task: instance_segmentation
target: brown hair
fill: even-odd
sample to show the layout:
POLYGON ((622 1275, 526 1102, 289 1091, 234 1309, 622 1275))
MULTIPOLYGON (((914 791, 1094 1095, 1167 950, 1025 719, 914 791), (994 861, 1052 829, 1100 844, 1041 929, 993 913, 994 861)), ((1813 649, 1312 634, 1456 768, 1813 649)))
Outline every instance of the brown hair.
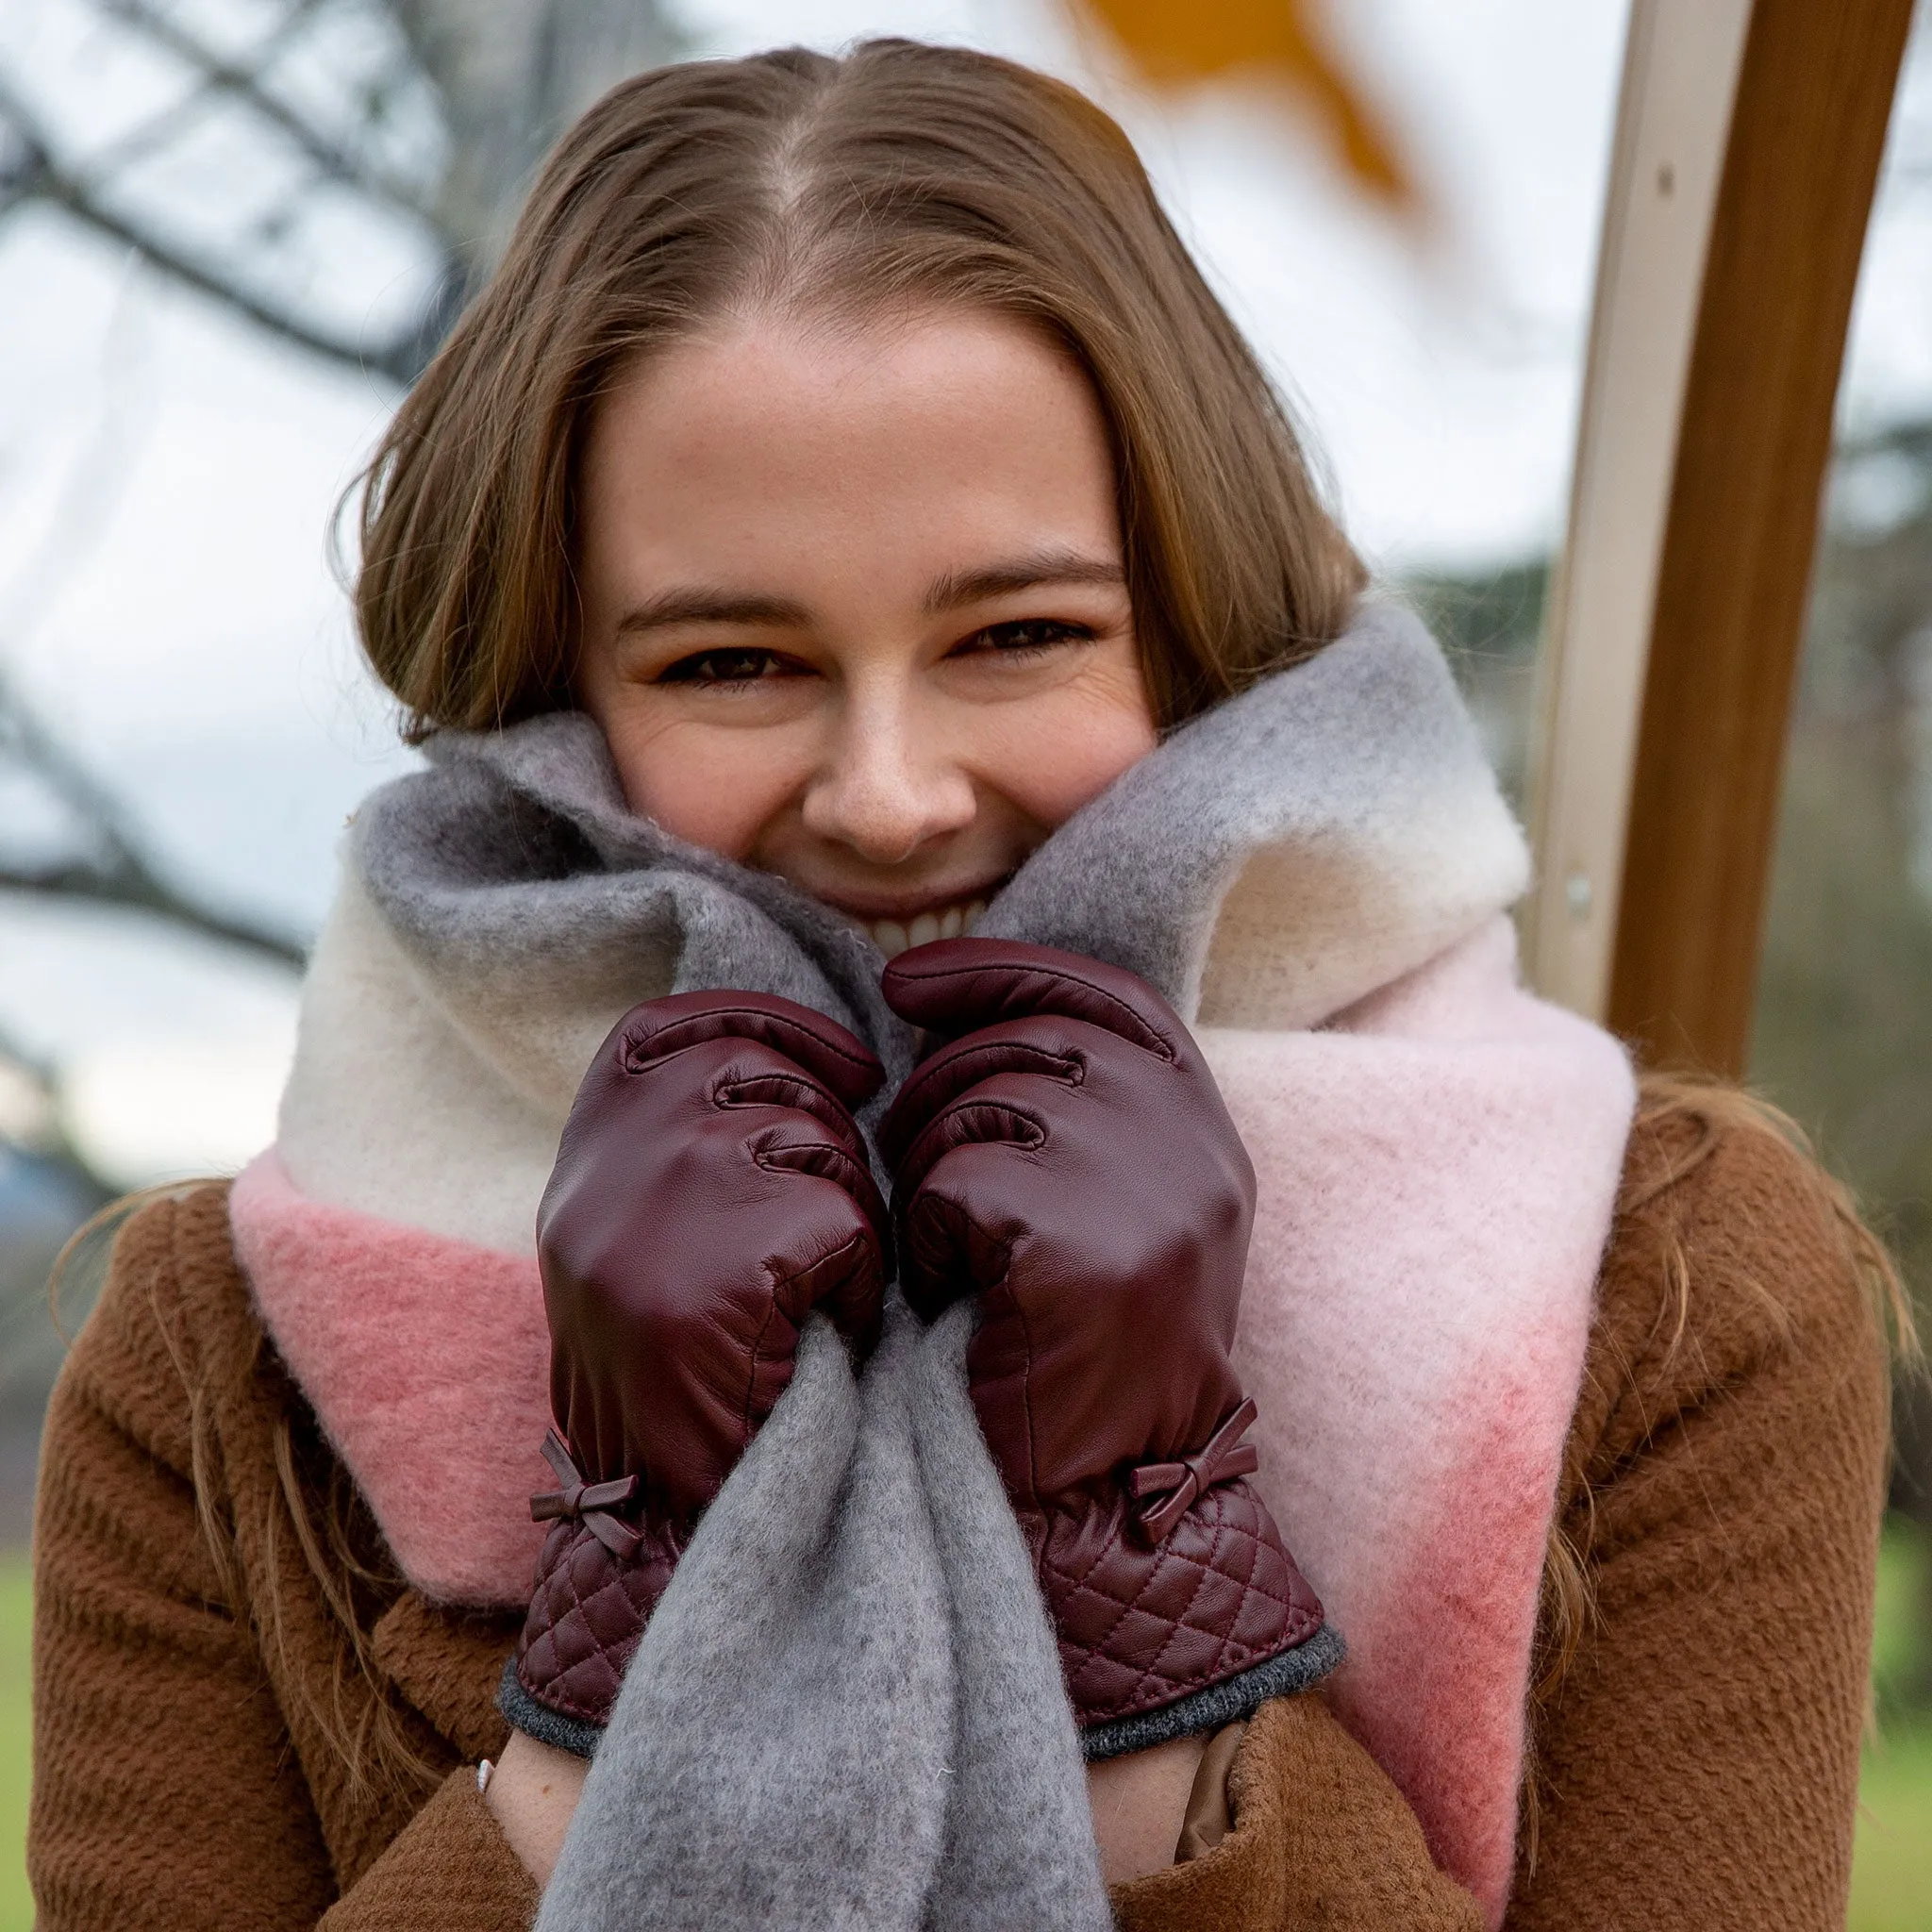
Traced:
POLYGON ((1066 348, 1092 380, 1113 440, 1129 581, 1156 715, 1169 724, 1328 643, 1344 625, 1366 574, 1323 503, 1282 403, 1166 219, 1131 145, 1114 121, 1073 89, 1017 64, 966 50, 880 39, 839 58, 797 49, 650 71, 611 90, 567 135, 543 167, 499 270, 401 408, 365 479, 357 613, 369 661, 404 706, 412 739, 442 724, 482 729, 570 703, 576 617, 572 575, 574 471, 591 407, 636 358, 728 313, 808 309, 851 317, 934 303, 991 308, 1040 327, 1066 348))

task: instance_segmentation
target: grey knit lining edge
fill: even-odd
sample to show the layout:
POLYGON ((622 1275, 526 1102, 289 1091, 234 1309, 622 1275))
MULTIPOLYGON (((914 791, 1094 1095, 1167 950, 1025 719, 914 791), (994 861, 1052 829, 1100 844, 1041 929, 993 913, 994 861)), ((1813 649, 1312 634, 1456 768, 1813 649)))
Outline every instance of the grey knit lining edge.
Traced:
POLYGON ((507 1661, 496 1696, 497 1708, 512 1726, 541 1742, 588 1759, 594 1757, 604 1727, 554 1711, 534 1698, 517 1676, 514 1656, 507 1661))
POLYGON ((1141 1750, 1171 1740, 1215 1729, 1249 1716, 1269 1699, 1306 1690, 1333 1672, 1346 1657, 1346 1646, 1339 1631, 1324 1623, 1311 1638, 1241 1674, 1158 1708, 1106 1722, 1080 1732, 1084 1757, 1090 1763, 1141 1750))
MULTIPOLYGON (((1311 1638, 1245 1672, 1156 1709, 1112 1720, 1082 1731, 1080 1740, 1083 1756, 1090 1763, 1141 1750, 1177 1738, 1213 1730, 1249 1716, 1270 1698, 1303 1692, 1332 1673, 1345 1659, 1346 1644, 1339 1632, 1325 1623, 1311 1638)), ((521 1683, 513 1657, 506 1662, 496 1699, 498 1710, 512 1726, 541 1741, 587 1759, 594 1757, 603 1727, 558 1713, 536 1700, 521 1683)))

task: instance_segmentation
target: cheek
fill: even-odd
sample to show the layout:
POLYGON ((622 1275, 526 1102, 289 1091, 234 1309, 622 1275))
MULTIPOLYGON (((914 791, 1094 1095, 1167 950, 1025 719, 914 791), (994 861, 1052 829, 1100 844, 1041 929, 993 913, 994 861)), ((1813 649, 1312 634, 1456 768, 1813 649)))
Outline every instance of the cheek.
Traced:
POLYGON ((1004 721, 999 740, 981 769, 1001 792, 1035 823, 1047 829, 1057 828, 1157 745, 1157 734, 1136 673, 1130 691, 1074 693, 1016 708, 1021 715, 1004 721))
POLYGON ((630 809, 654 820, 675 837, 735 860, 746 860, 769 822, 784 810, 800 787, 809 761, 794 755, 785 732, 733 730, 682 721, 652 726, 614 723, 606 732, 630 809))

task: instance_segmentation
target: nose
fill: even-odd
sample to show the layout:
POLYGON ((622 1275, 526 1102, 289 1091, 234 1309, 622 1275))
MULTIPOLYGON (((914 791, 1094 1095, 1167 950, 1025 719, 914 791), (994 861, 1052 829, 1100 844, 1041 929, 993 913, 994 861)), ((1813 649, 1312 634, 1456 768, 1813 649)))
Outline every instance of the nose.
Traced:
POLYGON ((976 802, 971 776, 934 741, 935 733, 922 728, 914 708, 902 693, 860 697, 849 705, 825 763, 808 788, 802 808, 805 825, 816 836, 843 844, 873 864, 892 865, 908 860, 930 839, 965 828, 975 815, 976 802))

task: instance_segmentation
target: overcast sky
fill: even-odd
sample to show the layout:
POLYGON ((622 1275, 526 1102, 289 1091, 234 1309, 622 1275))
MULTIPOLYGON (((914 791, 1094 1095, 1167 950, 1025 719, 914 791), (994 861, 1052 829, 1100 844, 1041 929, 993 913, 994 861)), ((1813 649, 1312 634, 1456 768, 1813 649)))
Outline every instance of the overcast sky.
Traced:
MULTIPOLYGON (((156 280, 52 215, 31 214, 0 227, 0 662, 100 773, 138 805, 166 859, 201 884, 306 927, 322 916, 342 818, 361 792, 406 762, 357 658, 324 543, 328 517, 394 403, 384 385, 319 364, 156 280)), ((1350 195, 1315 139, 1257 101, 1221 92, 1158 106, 1098 66, 1045 0, 960 0, 893 6, 841 0, 686 0, 680 10, 702 51, 741 52, 787 37, 827 46, 876 30, 969 40, 1053 68, 1087 84, 1129 125, 1178 224, 1324 451, 1350 529, 1379 570, 1486 567, 1544 551, 1558 536, 1624 14, 1624 0, 1354 0, 1334 9, 1346 55, 1400 135, 1438 212, 1423 245, 1350 195)), ((98 1158, 123 1179, 236 1164, 265 1139, 291 1034, 292 994, 284 976, 126 922, 0 901, 0 1026, 66 1067, 72 1120, 98 1158)), ((1845 407, 1862 422, 1932 409, 1931 101, 1919 75, 1869 258, 1845 407)), ((0 42, 81 114, 111 115, 118 98, 74 25, 85 0, 0 0, 0 42)), ((410 267, 375 234, 334 292, 373 311, 408 293, 410 267)), ((0 812, 18 827, 32 801, 0 781, 0 812)))

